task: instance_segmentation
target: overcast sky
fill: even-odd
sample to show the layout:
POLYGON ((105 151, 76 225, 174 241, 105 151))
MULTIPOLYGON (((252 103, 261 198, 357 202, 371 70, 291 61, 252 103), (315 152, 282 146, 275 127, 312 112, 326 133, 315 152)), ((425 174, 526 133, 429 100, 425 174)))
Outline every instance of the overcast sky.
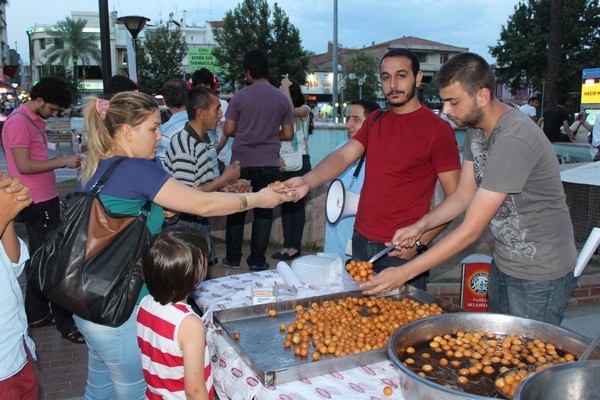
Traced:
MULTIPOLYGON (((459 47, 464 47, 483 56, 490 62, 494 62, 488 51, 488 46, 496 45, 501 27, 513 13, 518 0, 393 0, 376 2, 372 0, 338 0, 338 43, 348 48, 358 48, 406 36, 414 36, 459 47)), ((98 0, 10 0, 7 9, 7 24, 8 42, 11 48, 17 48, 25 62, 29 63, 26 29, 35 25, 51 25, 71 15, 71 11, 98 11, 98 0)), ((205 21, 221 20, 227 11, 236 7, 242 0, 109 0, 109 12, 117 11, 119 16, 140 15, 150 18, 152 24, 167 20, 171 12, 176 20, 181 19, 183 10, 187 11, 187 23, 203 26, 205 21)), ((333 0, 278 0, 278 4, 284 9, 292 24, 299 29, 303 47, 316 53, 326 53, 327 42, 333 40, 333 0)), ((276 1, 268 0, 271 6, 276 1)))

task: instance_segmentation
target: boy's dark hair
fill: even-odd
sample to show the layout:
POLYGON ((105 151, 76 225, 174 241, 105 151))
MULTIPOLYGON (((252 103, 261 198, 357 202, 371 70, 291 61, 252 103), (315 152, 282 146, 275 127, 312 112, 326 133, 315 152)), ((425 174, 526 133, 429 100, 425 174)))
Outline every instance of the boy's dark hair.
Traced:
POLYGON ((139 89, 138 85, 134 81, 127 77, 123 75, 115 75, 111 77, 111 78, 107 86, 104 91, 105 96, 113 96, 118 93, 128 91, 135 91, 139 89))
POLYGON ((143 275, 149 292, 157 302, 164 305, 186 299, 195 289, 197 284, 206 278, 208 247, 207 242, 202 233, 196 229, 186 226, 173 226, 164 229, 161 233, 155 236, 149 245, 144 251, 143 258, 143 275))
POLYGON ((210 107, 211 103, 211 97, 212 95, 216 96, 216 94, 213 90, 203 86, 196 86, 189 90, 187 98, 186 112, 190 121, 194 119, 198 110, 201 109, 206 110, 210 107))
POLYGON ((410 50, 403 48, 394 48, 389 50, 385 53, 381 59, 379 64, 380 68, 383 62, 386 58, 393 57, 403 57, 407 58, 411 61, 412 71, 415 77, 420 70, 420 63, 418 58, 416 54, 410 50))
POLYGON ((470 96, 475 96, 479 89, 489 89, 491 99, 495 99, 495 85, 496 83, 494 73, 492 69, 485 59, 477 54, 469 52, 463 52, 451 58, 446 63, 442 65, 436 76, 436 84, 439 89, 445 88, 457 82, 470 96))
POLYGON ((205 68, 201 68, 201 69, 194 71, 191 76, 192 82, 192 86, 204 85, 208 85, 211 89, 215 90, 215 78, 213 73, 209 70, 205 68))
POLYGON ((374 101, 361 99, 357 99, 359 100, 354 100, 349 104, 354 105, 358 105, 363 107, 364 111, 364 116, 367 117, 370 113, 379 109, 380 109, 380 105, 374 101))
POLYGON ((189 87, 184 80, 177 78, 171 78, 164 83, 161 90, 165 103, 170 107, 174 107, 178 108, 186 105, 189 91, 189 87))
POLYGON ((243 61, 243 65, 244 71, 248 71, 254 79, 268 79, 269 75, 269 65, 268 60, 264 53, 259 50, 251 50, 244 55, 243 61))
POLYGON ((564 94, 561 93, 557 95, 556 100, 556 104, 559 105, 563 106, 566 105, 567 100, 567 96, 564 94))
POLYGON ((45 102, 57 105, 63 108, 68 108, 72 102, 72 93, 67 82, 61 78, 52 76, 41 78, 40 81, 35 85, 34 85, 30 93, 30 98, 33 100, 40 98, 45 102))
POLYGON ((539 100, 538 99, 536 96, 535 96, 533 96, 528 99, 528 103, 534 102, 539 100))

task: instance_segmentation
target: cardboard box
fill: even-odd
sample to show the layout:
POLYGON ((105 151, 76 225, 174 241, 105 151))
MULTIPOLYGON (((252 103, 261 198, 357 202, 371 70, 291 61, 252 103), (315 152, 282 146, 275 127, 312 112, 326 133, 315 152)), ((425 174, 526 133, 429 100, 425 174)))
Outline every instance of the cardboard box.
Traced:
POLYGON ((268 303, 272 303, 276 302, 276 296, 272 287, 254 287, 252 289, 253 301, 253 305, 263 304, 268 303))

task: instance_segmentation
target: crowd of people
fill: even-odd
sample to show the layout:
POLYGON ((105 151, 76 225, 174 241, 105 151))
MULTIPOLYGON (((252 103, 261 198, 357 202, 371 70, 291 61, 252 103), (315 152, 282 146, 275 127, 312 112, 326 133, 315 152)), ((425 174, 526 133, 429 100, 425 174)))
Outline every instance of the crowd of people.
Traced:
POLYGON ((226 249, 220 264, 238 269, 244 256, 242 246, 247 210, 254 209, 249 252, 245 258, 249 271, 269 270, 266 254, 273 222, 273 208, 281 205, 283 244, 271 258, 288 261, 301 256, 307 194, 312 190, 339 177, 346 189, 360 195, 356 215, 325 226, 325 252, 364 261, 390 245, 393 249, 374 263, 375 276, 360 286, 367 296, 409 284, 426 291, 428 271, 470 245, 488 228, 495 240, 488 288, 489 310, 559 324, 577 281, 573 274, 577 250, 552 140, 559 137, 561 125, 570 142, 580 130, 594 131, 581 113, 572 126, 561 102, 537 119, 538 98, 531 97, 526 108, 513 109, 495 97, 493 68, 480 56, 467 52, 454 56, 442 66, 436 77, 445 117, 467 130, 462 163, 452 126, 421 103, 416 95, 424 77, 417 55, 406 49, 391 49, 380 59, 379 74, 387 108, 365 98, 352 101, 348 109, 347 140, 314 167, 309 156, 311 117, 298 79, 284 75, 277 88, 269 82, 269 62, 260 50, 247 51, 242 60, 247 85, 226 102, 218 97, 213 73, 205 69, 194 72, 190 83, 175 77, 165 82, 161 93, 170 112, 165 122, 155 98, 138 91, 136 83, 119 77, 103 96, 88 98, 84 109, 87 154, 49 158, 45 120, 72 104, 68 84, 60 78, 43 78, 33 87, 30 100, 11 113, 1 133, 9 172, 0 174, 0 251, 3 310, 0 315, 3 326, 0 371, 0 391, 12 398, 35 399, 38 395, 36 374, 31 363, 36 348, 27 330, 55 324, 64 339, 87 346, 89 363, 85 398, 103 399, 184 398, 214 399, 214 385, 203 320, 196 314, 188 298, 219 258, 211 238, 209 218, 226 215, 226 249), (99 197, 111 213, 136 216, 148 201, 152 207, 146 225, 154 237, 143 253, 143 283, 136 308, 121 326, 108 326, 85 319, 52 302, 27 283, 24 300, 16 280, 29 255, 36 251, 61 221, 54 169, 79 168, 78 191, 88 191, 114 162, 120 162, 99 197), (301 163, 292 170, 279 155, 283 142, 300 153, 301 163), (250 191, 234 193, 220 191, 241 179, 251 181, 250 191), (20 214, 28 233, 28 247, 16 235, 14 220, 20 214), (458 216, 465 215, 461 224, 442 238, 435 239, 458 216), (433 193, 439 184, 445 197, 439 205, 432 206, 433 193))

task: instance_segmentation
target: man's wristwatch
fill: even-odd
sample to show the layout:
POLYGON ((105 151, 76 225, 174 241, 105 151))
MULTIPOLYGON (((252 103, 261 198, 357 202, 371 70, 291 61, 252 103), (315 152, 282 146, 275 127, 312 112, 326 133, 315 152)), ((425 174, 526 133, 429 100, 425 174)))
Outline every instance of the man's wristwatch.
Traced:
POLYGON ((416 252, 417 254, 421 254, 428 250, 428 249, 427 245, 423 243, 419 240, 416 240, 415 244, 416 246, 416 252))

